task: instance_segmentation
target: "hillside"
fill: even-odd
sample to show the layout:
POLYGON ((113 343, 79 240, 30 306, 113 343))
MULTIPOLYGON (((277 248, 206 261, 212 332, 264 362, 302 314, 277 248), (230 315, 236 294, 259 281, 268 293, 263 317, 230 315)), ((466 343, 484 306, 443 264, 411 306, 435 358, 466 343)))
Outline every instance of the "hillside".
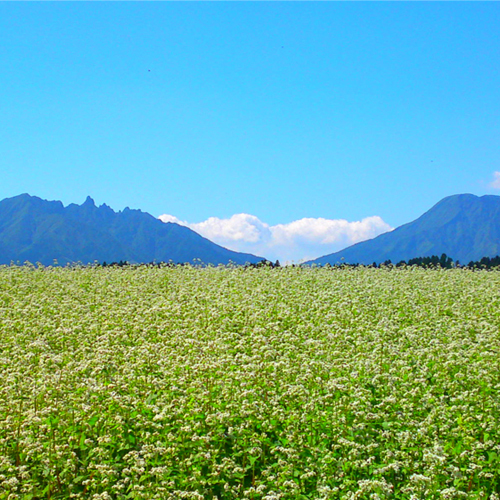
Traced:
POLYGON ((389 260, 396 262, 422 256, 440 255, 444 253, 463 263, 486 257, 493 257, 500 254, 500 196, 489 195, 480 197, 470 194, 461 194, 446 197, 417 219, 394 230, 367 241, 361 242, 338 252, 321 257, 307 263, 322 265, 329 263, 333 265, 340 262, 366 264, 379 263, 389 260))
POLYGON ((226 264, 231 261, 237 264, 260 261, 261 257, 231 251, 213 243, 190 229, 174 223, 164 223, 148 213, 127 208, 117 213, 105 204, 98 207, 89 196, 82 205, 71 204, 66 207, 59 201, 48 201, 26 194, 0 201, 0 264, 29 261, 33 263, 40 262, 45 265, 53 264, 55 258, 61 265, 76 262, 82 263, 124 261, 136 263, 157 261, 192 262, 196 258, 207 264, 226 264))

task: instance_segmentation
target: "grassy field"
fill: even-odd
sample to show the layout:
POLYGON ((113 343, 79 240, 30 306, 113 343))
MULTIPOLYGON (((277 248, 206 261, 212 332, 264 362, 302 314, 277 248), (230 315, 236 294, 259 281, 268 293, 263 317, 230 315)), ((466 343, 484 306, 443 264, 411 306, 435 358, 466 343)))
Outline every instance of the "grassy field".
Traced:
POLYGON ((0 273, 0 499, 269 499, 498 499, 500 495, 500 272, 474 272, 465 270, 381 269, 333 269, 126 268, 36 269, 32 267, 2 267, 0 273))

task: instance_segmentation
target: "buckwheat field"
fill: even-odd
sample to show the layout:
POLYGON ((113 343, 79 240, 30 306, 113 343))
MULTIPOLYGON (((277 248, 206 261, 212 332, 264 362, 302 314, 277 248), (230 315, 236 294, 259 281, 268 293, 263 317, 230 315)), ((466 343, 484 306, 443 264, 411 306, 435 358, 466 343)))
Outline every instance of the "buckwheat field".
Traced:
POLYGON ((70 268, 0 267, 0 499, 291 499, 444 499, 461 498, 499 500, 500 490, 500 271, 398 269, 216 268, 176 267, 70 268))

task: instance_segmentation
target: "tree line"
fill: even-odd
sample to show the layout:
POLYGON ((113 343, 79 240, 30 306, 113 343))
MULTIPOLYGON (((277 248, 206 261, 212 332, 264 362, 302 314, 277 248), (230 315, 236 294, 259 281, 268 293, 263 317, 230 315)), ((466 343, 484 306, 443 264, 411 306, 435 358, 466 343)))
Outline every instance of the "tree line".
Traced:
MULTIPOLYGON (((484 257, 476 261, 470 261, 467 265, 461 264, 459 260, 455 260, 444 253, 439 256, 435 255, 429 256, 412 258, 407 261, 401 260, 396 263, 394 263, 389 259, 379 264, 375 262, 366 267, 378 268, 385 267, 397 267, 397 268, 414 266, 426 268, 434 268, 449 269, 454 268, 477 269, 484 269, 488 270, 500 268, 500 256, 492 257, 484 257)), ((360 264, 338 264, 330 267, 356 267, 360 264)))
MULTIPOLYGON (((450 269, 454 268, 477 269, 484 269, 488 270, 500 268, 500 255, 493 257, 484 257, 476 261, 471 261, 465 265, 443 253, 441 256, 434 255, 430 256, 412 258, 407 261, 403 260, 394 263, 389 259, 379 264, 375 262, 365 267, 378 268, 396 267, 396 268, 416 266, 426 268, 433 268, 450 269)), ((164 267, 187 266, 193 265, 188 263, 160 262, 155 262, 136 264, 132 264, 127 261, 119 260, 121 261, 108 263, 105 261, 99 266, 106 267, 120 267, 129 266, 140 267, 144 266, 149 267, 164 267)), ((264 259, 256 263, 249 263, 243 266, 237 267, 250 268, 268 268, 273 269, 282 267, 278 259, 274 262, 264 259)), ((356 264, 338 263, 333 265, 327 264, 321 267, 343 268, 345 267, 352 268, 360 266, 360 264, 356 264)), ((292 264, 292 267, 303 267, 305 264, 292 264)))

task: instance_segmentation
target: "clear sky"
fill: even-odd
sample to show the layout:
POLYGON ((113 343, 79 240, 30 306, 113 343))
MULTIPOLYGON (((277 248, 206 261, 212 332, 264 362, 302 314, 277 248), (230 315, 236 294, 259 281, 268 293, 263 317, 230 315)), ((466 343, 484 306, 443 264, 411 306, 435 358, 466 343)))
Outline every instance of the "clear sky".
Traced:
POLYGON ((496 2, 278 2, 160 2, 42 2, 36 3, 0 2, 0 199, 26 192, 48 199, 82 203, 87 195, 118 210, 127 206, 186 223, 219 242, 237 249, 268 249, 270 257, 289 259, 318 256, 415 219, 443 197, 457 193, 496 194, 494 173, 500 170, 500 3, 496 2))

